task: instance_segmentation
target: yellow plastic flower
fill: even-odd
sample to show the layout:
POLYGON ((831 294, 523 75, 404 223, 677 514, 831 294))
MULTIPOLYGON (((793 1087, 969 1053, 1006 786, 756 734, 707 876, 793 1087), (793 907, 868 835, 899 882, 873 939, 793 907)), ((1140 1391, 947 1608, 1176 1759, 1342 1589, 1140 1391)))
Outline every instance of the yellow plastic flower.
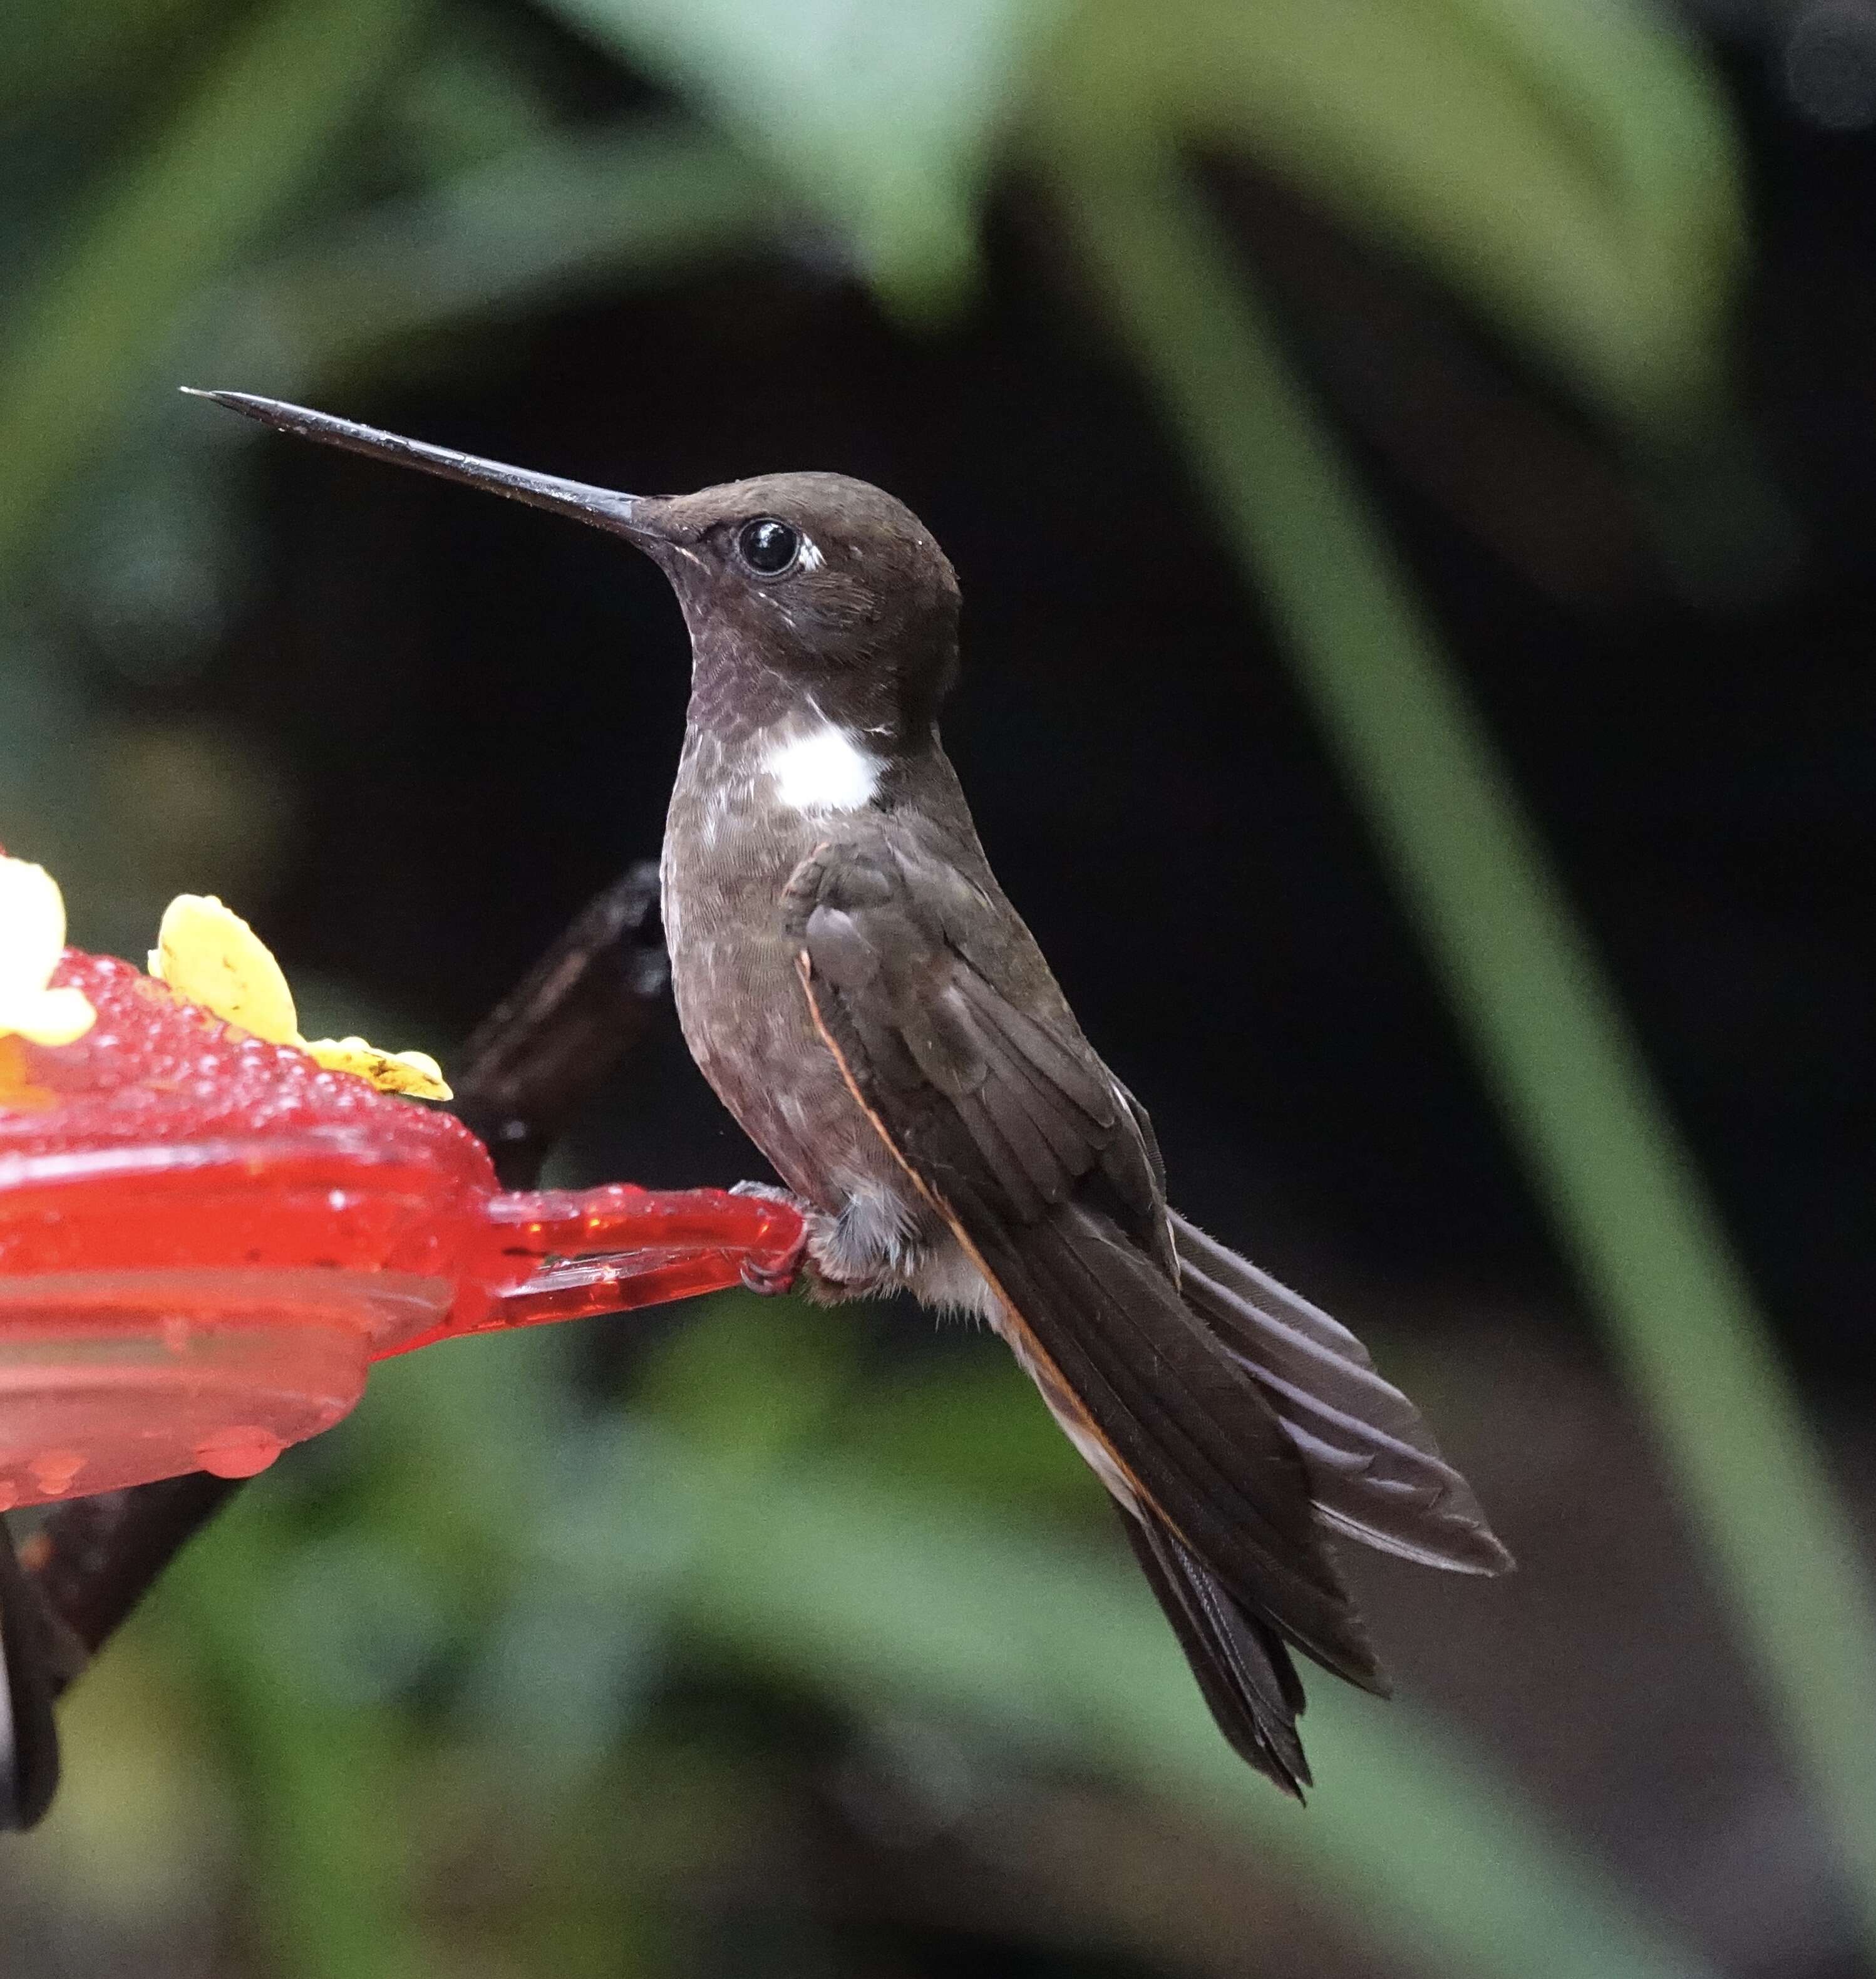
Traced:
POLYGON ((300 1034, 293 996, 275 956, 246 921, 215 897, 183 895, 171 902, 160 926, 157 946, 148 956, 149 973, 184 999, 264 1040, 303 1049, 326 1069, 356 1073, 382 1090, 427 1099, 447 1100, 452 1096, 436 1059, 420 1052, 388 1052, 376 1049, 360 1037, 308 1041, 300 1034))
POLYGON ((264 1041, 278 1044, 300 1044, 296 1004, 277 960, 248 923, 215 897, 184 894, 171 900, 160 923, 157 947, 149 953, 147 972, 183 997, 264 1041))
POLYGON ((452 1096, 436 1059, 420 1052, 385 1052, 356 1036, 336 1040, 320 1040, 303 1045, 326 1069, 356 1072, 383 1091, 426 1099, 447 1099, 452 1096))
POLYGON ((16 1035, 40 1046, 55 1046, 71 1043, 91 1030, 97 1013, 84 993, 74 988, 48 986, 65 945, 65 912, 58 885, 41 867, 0 854, 0 1036, 16 1035))

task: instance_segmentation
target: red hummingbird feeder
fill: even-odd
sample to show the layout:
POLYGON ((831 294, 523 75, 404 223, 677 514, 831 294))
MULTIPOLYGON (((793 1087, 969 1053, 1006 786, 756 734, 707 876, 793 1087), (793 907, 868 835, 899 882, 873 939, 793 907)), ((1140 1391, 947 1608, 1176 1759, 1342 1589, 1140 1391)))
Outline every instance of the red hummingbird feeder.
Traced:
POLYGON ((199 1470, 234 1477, 261 1470, 284 1448, 332 1427, 358 1403, 373 1361, 458 1336, 641 1307, 749 1281, 784 1282, 802 1242, 801 1221, 785 1204, 710 1190, 661 1192, 621 1185, 575 1192, 503 1192, 483 1144, 455 1119, 321 1064, 299 1043, 268 1043, 124 963, 64 948, 50 972, 22 993, 0 924, 0 1509, 102 1492, 199 1470), (16 1015, 24 993, 65 1013, 36 1027, 16 1015), (94 1015, 78 1036, 73 1029, 74 993, 94 1015))

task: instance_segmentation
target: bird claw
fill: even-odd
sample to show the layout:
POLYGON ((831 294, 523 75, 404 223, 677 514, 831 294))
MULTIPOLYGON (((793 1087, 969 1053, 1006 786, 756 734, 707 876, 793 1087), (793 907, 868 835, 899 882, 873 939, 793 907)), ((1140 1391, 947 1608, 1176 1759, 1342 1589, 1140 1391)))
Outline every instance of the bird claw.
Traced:
POLYGON ((793 1290, 804 1268, 809 1239, 811 1207, 784 1187, 754 1182, 742 1182, 731 1186, 731 1195, 779 1202, 794 1210, 801 1218, 800 1235, 780 1263, 767 1266, 745 1258, 741 1268, 741 1281, 746 1288, 761 1296, 779 1296, 793 1290))
POLYGON ((767 1296, 798 1289, 817 1304, 831 1305, 894 1288, 890 1283, 846 1278, 830 1270, 830 1252, 836 1251, 839 1220, 781 1185, 746 1181, 733 1185, 728 1193, 781 1203, 793 1209, 801 1219, 802 1235, 781 1265, 767 1268, 745 1261, 742 1268, 742 1282, 751 1290, 767 1296))
POLYGON ((792 1248, 781 1265, 766 1268, 746 1259, 741 1267, 741 1281, 745 1288, 761 1296, 780 1296, 793 1291, 800 1271, 805 1247, 805 1238, 792 1248))

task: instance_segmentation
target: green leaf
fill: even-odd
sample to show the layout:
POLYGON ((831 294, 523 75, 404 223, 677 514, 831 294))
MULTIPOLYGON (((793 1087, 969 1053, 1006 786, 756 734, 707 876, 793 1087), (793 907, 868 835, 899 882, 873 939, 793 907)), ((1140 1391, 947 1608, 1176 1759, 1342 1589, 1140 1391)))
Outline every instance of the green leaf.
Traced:
POLYGON ((17 114, 24 105, 42 114, 48 103, 60 101, 104 79, 113 78, 152 45, 171 46, 206 12, 210 0, 89 0, 76 6, 60 0, 14 0, 7 14, 7 59, 0 67, 0 114, 17 114))
POLYGON ((1422 261, 1609 412, 1652 433, 1708 416, 1723 390, 1725 315, 1743 242, 1737 174, 1728 122, 1715 88, 1691 51, 1622 0, 1417 0, 1173 1, 1145 12, 1122 0, 1092 0, 1048 65, 1037 110, 1063 177, 1179 140, 1239 148, 1259 156, 1342 217, 1422 261))
MULTIPOLYGON (((541 1769, 540 1741, 555 1729, 565 1742, 552 1778, 583 1773, 572 1712, 602 1739, 617 1676, 605 1617, 653 1649, 670 1628, 863 1715, 936 1717, 999 1744, 1004 1765, 1093 1769, 1198 1815, 1311 1887, 1365 1935, 1452 1979, 1707 1979, 1707 1971, 1446 1729, 1317 1679, 1308 1721, 1320 1789, 1301 1812, 1251 1774, 1221 1741, 1151 1596, 1121 1555, 1051 1539, 1006 1509, 967 1510, 926 1480, 914 1490, 863 1460, 811 1456, 797 1440, 817 1410, 797 1402, 839 1387, 839 1322, 784 1311, 766 1331, 734 1298, 699 1314, 693 1336, 664 1348, 654 1386, 681 1427, 645 1415, 557 1424, 540 1336, 471 1341, 383 1367, 345 1439, 364 1468, 376 1543, 423 1561, 436 1612, 480 1601, 492 1580, 511 1591, 491 1616, 501 1652, 484 1671, 495 1706, 484 1764, 505 1778, 541 1769), (733 1447, 767 1395, 794 1392, 775 1433, 733 1447), (528 1699, 538 1684, 572 1688, 568 1696, 528 1699)), ((295 1974, 402 1973, 419 1941, 403 1908, 423 1861, 397 1795, 409 1791, 396 1725, 370 1706, 341 1708, 283 1595, 313 1529, 281 1503, 284 1478, 258 1484, 194 1546, 156 1596, 151 1619, 237 1728, 255 1863, 295 1974)))
POLYGON ((568 296, 669 279, 769 235, 778 224, 778 203, 756 170, 719 138, 663 119, 542 138, 450 178, 423 195, 370 211, 279 259, 233 276, 214 299, 216 343, 228 349, 287 347, 303 370, 325 377, 382 362, 391 353, 470 323, 537 310, 568 296))
MULTIPOLYGON (((1704 1979, 1707 1970, 1451 1735, 1401 1704, 1380 1708, 1324 1678, 1311 1686, 1311 1750, 1321 1787, 1304 1813, 1251 1773, 1221 1741, 1151 1596, 1123 1559, 1049 1539, 1022 1516, 967 1510, 926 1479, 915 1490, 864 1460, 812 1456, 802 1439, 817 1411, 799 1400, 840 1387, 841 1322, 731 1297, 711 1301, 686 1336, 662 1348, 651 1381, 668 1420, 634 1415, 595 1430, 587 1456, 531 1513, 532 1539, 508 1524, 502 1545, 552 1563, 561 1589, 630 1616, 674 1600, 680 1616, 737 1657, 863 1712, 936 1713, 999 1738, 1011 1762, 1090 1766, 1202 1814, 1309 1882, 1376 1941, 1398 1947, 1430 1973, 1487 1979, 1704 1979), (737 1412, 761 1410, 771 1392, 788 1396, 781 1427, 739 1453, 737 1412)), ((419 1432, 432 1490, 449 1494, 476 1473, 491 1438, 507 1440, 502 1393, 530 1360, 526 1337, 452 1348, 444 1396, 406 1363, 386 1366, 407 1420, 446 1410, 451 1433, 419 1432)))
POLYGON ((646 72, 662 78, 713 116, 756 157, 766 160, 847 234, 872 278, 890 293, 912 305, 941 302, 969 279, 976 256, 975 209, 992 145, 1010 108, 1027 60, 1062 8, 1062 0, 811 0, 762 6, 744 0, 543 0, 542 3, 646 72))
POLYGON ((224 1755, 234 1772, 256 1904, 272 1944, 273 1969, 287 1979, 419 1979, 430 1969, 415 1918, 412 1851, 396 1808, 398 1742, 385 1711, 336 1696, 317 1659, 318 1643, 302 1636, 273 1596, 293 1550, 293 1534, 271 1486, 243 1495, 171 1571, 153 1607, 152 1619, 179 1644, 225 1739, 224 1755))
MULTIPOLYGON (((1319 1788, 1306 1812, 1287 1802, 1224 1745, 1146 1589, 1124 1565, 1036 1539, 1006 1518, 973 1519, 927 1493, 901 1497, 859 1467, 827 1462, 792 1465, 721 1506, 686 1592, 695 1619, 746 1656, 879 1709, 939 1712, 979 1724, 1036 1759, 1089 1764, 1201 1813, 1310 1883, 1368 1935, 1403 1952, 1429 1972, 1488 1979, 1692 1979, 1709 1968, 1642 1917, 1638 1906, 1452 1738, 1399 1705, 1379 1708, 1319 1676, 1312 1687, 1309 1725, 1319 1788)), ((708 1471, 696 1488, 721 1495, 708 1471)), ((674 1444, 667 1467, 688 1461, 674 1444)))
POLYGON ((0 588, 49 525, 52 508, 76 474, 109 442, 130 394, 157 386, 153 371, 189 301, 299 192, 359 104, 398 58, 424 8, 424 0, 286 0, 246 21, 151 144, 117 173, 61 251, 29 277, 0 335, 0 588))

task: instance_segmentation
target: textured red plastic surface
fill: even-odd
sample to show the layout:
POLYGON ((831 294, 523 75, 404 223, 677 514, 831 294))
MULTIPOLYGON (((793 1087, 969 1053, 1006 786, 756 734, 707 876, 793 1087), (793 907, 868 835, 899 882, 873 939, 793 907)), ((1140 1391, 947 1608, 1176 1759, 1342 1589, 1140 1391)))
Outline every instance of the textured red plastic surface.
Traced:
POLYGON ((785 1205, 709 1191, 660 1193, 620 1185, 580 1192, 502 1193, 483 1145, 456 1120, 228 1027, 121 962, 68 952, 55 980, 84 989, 99 1013, 94 1029, 75 1044, 51 1049, 0 1037, 0 1503, 73 1496, 198 1467, 240 1472, 336 1420, 356 1401, 369 1361, 464 1333, 588 1316, 736 1285, 748 1265, 769 1275, 785 1269, 800 1243, 800 1222, 785 1205))

